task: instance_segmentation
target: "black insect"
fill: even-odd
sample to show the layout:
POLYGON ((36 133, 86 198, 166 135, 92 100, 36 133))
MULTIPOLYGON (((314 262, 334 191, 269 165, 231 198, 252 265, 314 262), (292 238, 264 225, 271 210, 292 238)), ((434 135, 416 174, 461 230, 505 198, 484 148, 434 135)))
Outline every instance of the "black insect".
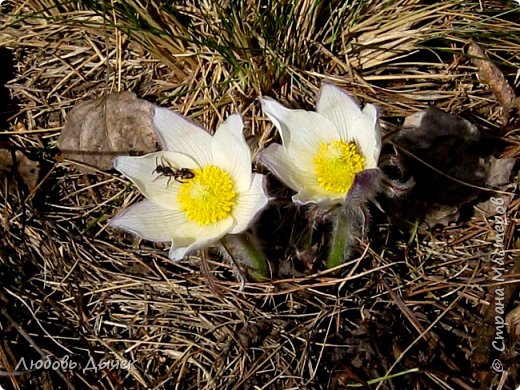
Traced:
POLYGON ((174 168, 168 161, 161 157, 161 164, 156 159, 156 168, 152 172, 152 174, 156 173, 159 175, 156 179, 162 176, 168 177, 167 185, 169 185, 171 178, 175 180, 180 183, 184 183, 188 180, 194 178, 195 176, 194 172, 190 169, 186 168, 174 168))

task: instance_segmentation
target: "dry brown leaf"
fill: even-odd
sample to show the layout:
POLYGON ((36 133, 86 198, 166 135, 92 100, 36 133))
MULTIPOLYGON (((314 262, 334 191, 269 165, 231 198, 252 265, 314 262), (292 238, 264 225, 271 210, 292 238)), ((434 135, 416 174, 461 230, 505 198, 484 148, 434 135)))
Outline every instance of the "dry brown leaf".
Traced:
POLYGON ((252 346, 256 346, 260 344, 265 338, 269 336, 272 330, 273 325, 273 321, 266 319, 260 319, 254 322, 247 322, 246 325, 239 329, 236 333, 238 341, 242 348, 247 349, 252 346))
POLYGON ((491 195, 490 199, 479 203, 474 207, 487 218, 490 218, 498 213, 497 208, 497 199, 500 199, 502 201, 501 206, 506 209, 509 205, 513 199, 514 195, 518 187, 516 183, 507 184, 496 186, 496 190, 502 191, 491 195), (492 196, 495 200, 494 203, 491 199, 492 196))
POLYGON ((471 41, 468 50, 468 54, 472 57, 472 61, 478 68, 478 74, 481 81, 489 86, 490 90, 494 94, 498 101, 504 109, 504 122, 507 123, 509 121, 510 111, 515 105, 520 109, 520 104, 513 89, 509 84, 503 74, 497 66, 491 62, 482 49, 477 43, 471 41))
POLYGON ((400 147, 403 153, 403 164, 406 171, 415 179, 415 185, 407 197, 409 203, 406 207, 411 214, 419 213, 419 217, 423 217, 426 224, 431 227, 438 225, 446 226, 450 223, 458 221, 460 208, 476 199, 480 192, 473 187, 462 184, 466 183, 476 186, 484 186, 487 176, 485 159, 477 153, 477 146, 481 141, 480 131, 472 124, 463 118, 448 113, 434 107, 430 107, 406 118, 402 128, 396 136, 395 141, 400 147))
POLYGON ((13 164, 11 151, 4 149, 0 149, 0 177, 11 171, 14 163, 17 164, 17 172, 22 179, 29 190, 32 191, 36 186, 38 182, 40 169, 39 163, 28 158, 20 151, 16 151, 14 155, 16 160, 13 164))
POLYGON ((509 312, 506 316, 506 322, 508 326, 510 336, 511 336, 513 342, 520 340, 520 305, 518 305, 509 312))
POLYGON ((489 158, 489 163, 488 176, 486 182, 486 186, 498 186, 510 183, 510 177, 514 166, 516 162, 516 158, 506 158, 498 159, 494 157, 489 158))
POLYGON ((18 164, 17 170, 27 187, 31 191, 35 188, 38 182, 40 171, 40 166, 39 162, 31 160, 24 155, 19 150, 15 153, 18 164))
POLYGON ((455 206, 439 204, 433 204, 430 208, 424 218, 424 223, 430 227, 434 227, 438 225, 443 226, 448 226, 450 223, 458 221, 460 216, 459 207, 455 206))
POLYGON ((0 172, 4 174, 4 171, 8 171, 12 165, 12 160, 10 151, 6 149, 0 149, 0 172))
MULTIPOLYGON (((502 191, 492 195, 493 198, 497 198, 503 201, 502 207, 507 208, 512 200, 513 198, 513 193, 516 192, 517 184, 511 181, 510 177, 514 166, 516 162, 516 158, 510 158, 496 159, 495 157, 491 156, 489 160, 488 176, 486 182, 486 186, 502 191)), ((491 199, 491 198, 476 205, 476 209, 483 213, 486 218, 489 218, 497 214, 497 206, 491 199)))
POLYGON ((73 108, 69 114, 63 130, 58 140, 57 145, 66 158, 86 164, 102 170, 112 169, 112 160, 119 155, 136 155, 148 153, 157 150, 157 138, 152 124, 153 110, 154 105, 144 100, 138 99, 134 93, 126 91, 101 97, 94 100, 81 103, 73 108))

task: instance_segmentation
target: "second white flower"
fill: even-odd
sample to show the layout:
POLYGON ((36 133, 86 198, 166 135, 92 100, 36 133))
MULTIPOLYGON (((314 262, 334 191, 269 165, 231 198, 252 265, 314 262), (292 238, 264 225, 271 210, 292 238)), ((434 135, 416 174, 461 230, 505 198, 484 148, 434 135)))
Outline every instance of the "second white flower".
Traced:
POLYGON ((317 203, 326 205, 343 203, 353 185, 356 175, 366 170, 376 168, 381 148, 381 137, 376 107, 369 103, 361 110, 358 104, 343 90, 331 84, 323 83, 317 102, 316 112, 297 109, 289 109, 269 98, 261 100, 263 110, 273 122, 280 134, 283 145, 272 144, 260 154, 259 160, 297 193, 292 200, 298 203, 317 203))

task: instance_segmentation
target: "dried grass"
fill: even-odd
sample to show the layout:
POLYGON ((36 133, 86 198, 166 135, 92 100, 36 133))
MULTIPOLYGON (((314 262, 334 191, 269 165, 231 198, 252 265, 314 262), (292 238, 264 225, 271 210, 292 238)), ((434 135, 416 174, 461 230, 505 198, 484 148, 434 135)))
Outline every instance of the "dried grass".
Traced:
MULTIPOLYGON (((500 376, 491 371, 495 286, 507 287, 510 306, 517 305, 520 268, 517 252, 518 198, 508 208, 509 223, 505 244, 509 254, 509 274, 498 284, 489 261, 495 232, 489 220, 477 213, 455 226, 427 231, 419 228, 415 235, 398 231, 380 214, 362 254, 335 273, 321 272, 291 277, 281 276, 268 283, 248 283, 242 292, 229 266, 210 256, 211 276, 222 297, 210 287, 196 257, 175 264, 167 259, 164 245, 135 241, 132 237, 106 228, 106 219, 141 196, 114 172, 79 173, 73 163, 61 160, 54 146, 68 111, 75 103, 117 90, 130 90, 155 103, 169 106, 212 128, 232 111, 242 112, 255 152, 275 138, 271 125, 263 119, 256 98, 262 93, 279 99, 294 107, 311 108, 320 80, 327 79, 346 87, 360 99, 380 105, 385 131, 396 130, 404 117, 433 103, 450 112, 463 114, 489 135, 500 137, 501 109, 484 84, 480 84, 464 48, 470 38, 481 44, 510 80, 517 83, 520 58, 519 14, 507 2, 449 1, 438 3, 415 0, 342 2, 246 2, 224 1, 185 2, 169 12, 160 1, 58 3, 53 0, 28 0, 20 4, 8 0, 2 4, 0 45, 13 55, 13 72, 7 85, 16 107, 5 116, 8 127, 0 131, 0 143, 23 152, 43 167, 39 187, 30 192, 16 175, 4 174, 0 195, 0 276, 3 282, 0 291, 1 372, 14 371, 21 358, 35 360, 48 355, 53 360, 68 356, 84 368, 88 360, 134 362, 130 367, 110 370, 39 370, 0 377, 1 383, 13 388, 54 388, 66 384, 80 388, 180 388, 184 389, 243 388, 344 388, 354 383, 380 388, 469 388, 492 386, 508 389, 518 385, 518 339, 501 357, 507 370, 500 376)), ((502 136, 506 145, 500 155, 519 157, 518 128, 502 136)), ((277 262, 291 265, 294 258, 291 248, 281 248, 277 262)), ((283 218, 290 225, 290 211, 283 218)))

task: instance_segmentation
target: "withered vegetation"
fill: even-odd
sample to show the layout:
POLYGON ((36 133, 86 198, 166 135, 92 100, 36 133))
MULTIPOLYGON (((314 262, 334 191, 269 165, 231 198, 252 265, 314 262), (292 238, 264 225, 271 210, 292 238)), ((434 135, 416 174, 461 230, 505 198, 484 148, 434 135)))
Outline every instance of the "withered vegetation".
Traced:
MULTIPOLYGON (((486 83, 479 80, 477 68, 467 50, 471 40, 477 43, 518 92, 520 57, 520 12, 514 1, 406 0, 310 1, 232 0, 171 2, 159 0, 96 1, 6 0, 0 6, 1 113, 0 148, 11 151, 11 161, 0 168, 0 384, 6 388, 191 389, 337 389, 355 387, 386 389, 512 389, 520 384, 518 331, 509 326, 496 330, 497 302, 505 315, 519 304, 520 262, 517 249, 518 197, 509 202, 503 246, 507 252, 502 279, 497 278, 496 264, 491 261, 498 240, 493 218, 487 217, 471 203, 465 206, 457 223, 430 229, 413 220, 396 225, 385 212, 373 207, 374 221, 368 241, 360 243, 360 253, 336 272, 324 271, 319 259, 307 259, 307 270, 297 253, 299 211, 287 205, 277 209, 279 241, 268 248, 275 275, 267 283, 248 283, 242 291, 229 265, 209 253, 211 284, 196 255, 175 264, 167 258, 167 246, 143 241, 106 227, 108 218, 141 198, 138 191, 114 171, 84 170, 62 157, 55 146, 68 113, 77 103, 127 89, 143 99, 169 107, 213 129, 231 112, 242 112, 254 154, 278 138, 261 111, 257 96, 271 96, 292 107, 311 109, 321 80, 329 80, 349 90, 358 100, 378 105, 390 150, 392 135, 407 116, 432 105, 470 120, 485 136, 495 157, 518 157, 520 150, 518 121, 514 114, 506 121, 503 108, 486 83), (39 164, 38 184, 28 187, 16 168, 18 154, 39 164), (45 358, 78 363, 76 369, 33 370, 28 364, 45 358), (491 344, 501 334, 505 339, 505 351, 497 352, 491 344), (496 358, 505 366, 501 375, 489 367, 496 358)), ((486 200, 494 192, 480 191, 478 201, 486 200)), ((264 218, 260 222, 272 230, 272 219, 264 218)), ((516 183, 518 168, 514 168, 511 183, 516 183)))

